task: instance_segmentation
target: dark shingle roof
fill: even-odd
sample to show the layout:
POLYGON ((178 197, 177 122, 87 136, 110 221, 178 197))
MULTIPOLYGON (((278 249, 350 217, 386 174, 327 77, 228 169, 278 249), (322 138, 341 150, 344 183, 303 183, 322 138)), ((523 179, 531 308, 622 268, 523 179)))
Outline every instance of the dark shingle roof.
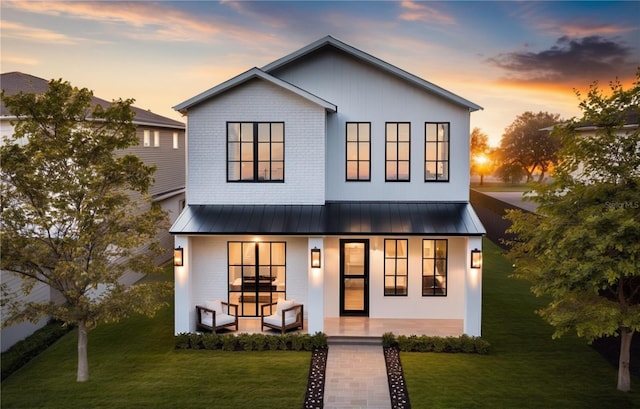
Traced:
MULTIPOLYGON (((0 77, 0 87, 4 90, 6 95, 14 95, 20 92, 29 93, 44 93, 48 88, 49 81, 35 76, 18 72, 11 72, 7 73, 2 73, 0 77)), ((159 126, 172 128, 185 129, 184 123, 135 107, 131 108, 135 112, 134 123, 141 125, 159 126)), ((112 103, 106 100, 93 96, 92 101, 93 105, 98 105, 107 106, 112 103)), ((4 104, 0 102, 0 116, 5 117, 13 117, 4 104)))
POLYGON ((218 235, 235 234, 306 235, 431 235, 472 236, 485 235, 485 230, 469 203, 409 202, 329 202, 324 205, 189 205, 178 218, 170 230, 174 234, 214 234, 218 235))

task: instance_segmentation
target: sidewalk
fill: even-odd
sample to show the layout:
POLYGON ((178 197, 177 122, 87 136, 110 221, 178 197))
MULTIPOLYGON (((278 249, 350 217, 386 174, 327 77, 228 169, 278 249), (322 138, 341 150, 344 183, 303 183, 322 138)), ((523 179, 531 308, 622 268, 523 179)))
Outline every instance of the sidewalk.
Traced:
POLYGON ((391 408, 391 404, 386 367, 382 345, 342 344, 330 344, 326 367, 324 401, 324 409, 349 409, 364 408, 387 409, 391 408))

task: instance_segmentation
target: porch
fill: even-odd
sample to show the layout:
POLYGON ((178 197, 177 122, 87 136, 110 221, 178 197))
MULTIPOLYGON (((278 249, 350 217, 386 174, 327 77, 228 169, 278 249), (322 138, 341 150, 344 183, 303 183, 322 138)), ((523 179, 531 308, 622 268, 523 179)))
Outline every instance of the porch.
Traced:
MULTIPOLYGON (((395 336, 402 335, 457 336, 463 334, 463 320, 459 319, 389 319, 358 317, 342 317, 338 318, 324 318, 324 333, 331 337, 380 337, 387 332, 392 332, 395 336)), ((267 329, 261 331, 259 318, 239 318, 239 328, 238 333, 261 333, 278 335, 279 332, 267 329)), ((308 323, 305 319, 304 330, 291 331, 290 333, 308 333, 308 323)))

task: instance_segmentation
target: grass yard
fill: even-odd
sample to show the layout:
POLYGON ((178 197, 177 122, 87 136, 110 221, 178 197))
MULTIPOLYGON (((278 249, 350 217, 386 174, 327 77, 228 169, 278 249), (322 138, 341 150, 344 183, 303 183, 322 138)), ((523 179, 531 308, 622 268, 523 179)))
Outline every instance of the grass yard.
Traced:
POLYGON ((239 352, 192 350, 174 350, 173 309, 167 306, 154 318, 136 317, 114 324, 101 325, 89 333, 89 352, 90 382, 76 383, 76 350, 77 333, 75 329, 2 383, 1 405, 3 409, 16 408, 40 409, 49 408, 230 408, 301 408, 304 402, 311 353, 290 351, 239 352))
POLYGON ((632 392, 624 393, 616 391, 617 370, 610 365, 582 339, 568 335, 556 340, 551 339, 552 327, 535 314, 534 310, 541 307, 544 301, 533 296, 528 289, 529 282, 508 278, 512 265, 501 256, 501 250, 487 239, 484 246, 483 315, 483 337, 492 344, 492 352, 488 355, 402 353, 401 358, 412 408, 640 408, 640 379, 632 378, 632 392))

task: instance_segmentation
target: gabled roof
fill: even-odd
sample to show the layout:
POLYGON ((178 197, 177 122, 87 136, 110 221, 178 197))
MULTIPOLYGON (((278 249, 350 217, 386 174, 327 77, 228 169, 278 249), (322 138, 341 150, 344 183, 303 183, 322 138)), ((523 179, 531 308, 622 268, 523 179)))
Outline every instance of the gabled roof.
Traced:
POLYGON ((212 98, 246 82, 257 78, 268 82, 278 87, 282 88, 300 96, 324 108, 329 111, 333 112, 337 112, 337 106, 292 84, 277 78, 257 68, 253 68, 233 78, 195 96, 172 108, 184 114, 190 108, 210 98, 212 98))
POLYGON ((324 205, 189 205, 180 215, 169 231, 173 234, 194 235, 232 235, 236 234, 259 235, 336 235, 343 236, 354 235, 481 236, 485 234, 485 229, 469 203, 452 202, 446 203, 426 202, 328 202, 324 205))
POLYGON ((358 59, 416 85, 421 88, 427 91, 445 98, 456 104, 467 107, 471 111, 476 111, 482 109, 482 107, 421 78, 416 76, 382 60, 338 40, 331 36, 327 36, 298 50, 263 67, 262 70, 268 73, 275 71, 299 59, 328 46, 338 49, 358 59))
MULTIPOLYGON (((6 95, 14 95, 21 92, 28 93, 35 93, 40 94, 46 92, 48 88, 49 81, 32 75, 19 72, 10 72, 0 74, 0 84, 6 95)), ((135 113, 133 123, 137 125, 141 125, 165 127, 179 129, 185 129, 185 124, 181 122, 156 114, 150 111, 132 106, 131 108, 135 113)), ((4 103, 0 103, 0 117, 7 118, 14 118, 7 108, 4 103)), ((101 105, 105 107, 111 105, 109 101, 93 96, 92 99, 92 105, 101 105)))

